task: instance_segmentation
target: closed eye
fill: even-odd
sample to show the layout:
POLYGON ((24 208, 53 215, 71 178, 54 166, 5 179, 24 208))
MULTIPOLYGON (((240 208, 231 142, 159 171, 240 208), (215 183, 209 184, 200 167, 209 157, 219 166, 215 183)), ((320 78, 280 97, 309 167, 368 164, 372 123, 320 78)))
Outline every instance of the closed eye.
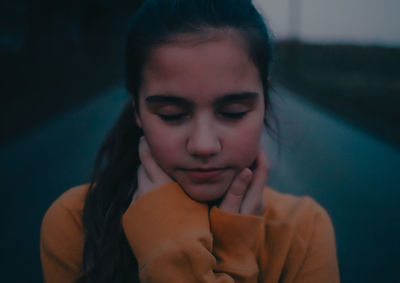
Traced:
POLYGON ((188 115, 187 113, 169 114, 164 114, 158 113, 157 115, 163 120, 168 122, 179 121, 184 119, 188 115))
POLYGON ((242 111, 240 112, 219 112, 219 114, 226 118, 231 119, 241 119, 250 111, 242 111))

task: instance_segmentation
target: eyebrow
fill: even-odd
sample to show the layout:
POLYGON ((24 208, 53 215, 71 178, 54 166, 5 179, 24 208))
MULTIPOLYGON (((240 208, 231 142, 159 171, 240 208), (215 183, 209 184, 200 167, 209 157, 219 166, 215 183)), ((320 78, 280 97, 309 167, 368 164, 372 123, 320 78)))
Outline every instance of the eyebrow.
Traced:
POLYGON ((254 100, 258 99, 259 96, 258 93, 254 92, 242 92, 240 93, 236 93, 228 94, 224 96, 217 98, 215 102, 214 103, 215 105, 228 104, 226 103, 239 102, 245 100, 254 100))
POLYGON ((175 104, 188 107, 193 107, 194 105, 194 103, 184 98, 178 96, 170 95, 163 95, 157 94, 159 95, 154 95, 150 96, 145 99, 147 103, 151 104, 160 103, 175 104))
MULTIPOLYGON (((150 96, 145 99, 147 103, 151 104, 156 103, 161 103, 176 104, 181 106, 193 108, 195 104, 194 102, 178 96, 168 94, 166 95, 157 94, 150 96)), ((223 96, 216 99, 213 104, 216 106, 220 105, 234 102, 238 102, 246 100, 256 100, 259 96, 259 94, 255 92, 242 92, 238 93, 231 93, 223 96)))

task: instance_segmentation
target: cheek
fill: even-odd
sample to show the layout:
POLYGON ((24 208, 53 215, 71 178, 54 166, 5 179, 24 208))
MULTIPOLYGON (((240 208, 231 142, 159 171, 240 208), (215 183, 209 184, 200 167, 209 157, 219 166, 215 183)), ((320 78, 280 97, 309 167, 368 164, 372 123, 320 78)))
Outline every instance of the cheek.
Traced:
POLYGON ((154 125, 144 129, 144 133, 151 149, 154 157, 158 162, 161 167, 165 170, 172 168, 180 156, 180 152, 182 148, 181 142, 176 134, 172 131, 166 127, 154 125))
POLYGON ((258 153, 262 133, 263 125, 253 124, 252 126, 242 127, 235 132, 234 136, 226 140, 226 148, 232 156, 232 160, 241 168, 250 166, 255 159, 258 153))

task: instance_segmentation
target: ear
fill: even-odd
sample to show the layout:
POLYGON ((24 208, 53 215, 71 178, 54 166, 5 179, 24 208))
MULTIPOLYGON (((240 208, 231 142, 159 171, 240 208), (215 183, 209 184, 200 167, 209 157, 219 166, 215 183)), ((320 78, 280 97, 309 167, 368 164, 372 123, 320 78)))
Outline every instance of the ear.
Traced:
POLYGON ((139 112, 138 112, 134 102, 132 102, 133 112, 134 112, 135 120, 139 128, 142 128, 142 123, 139 112))

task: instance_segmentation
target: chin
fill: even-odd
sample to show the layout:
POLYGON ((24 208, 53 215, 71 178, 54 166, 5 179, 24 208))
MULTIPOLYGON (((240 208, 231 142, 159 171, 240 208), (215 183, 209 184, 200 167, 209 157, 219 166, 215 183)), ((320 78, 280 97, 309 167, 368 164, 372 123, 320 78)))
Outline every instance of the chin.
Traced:
POLYGON ((223 197, 223 196, 228 188, 229 184, 218 183, 210 184, 212 183, 194 184, 181 184, 180 182, 180 184, 185 192, 194 200, 200 202, 212 202, 218 200, 223 197))

